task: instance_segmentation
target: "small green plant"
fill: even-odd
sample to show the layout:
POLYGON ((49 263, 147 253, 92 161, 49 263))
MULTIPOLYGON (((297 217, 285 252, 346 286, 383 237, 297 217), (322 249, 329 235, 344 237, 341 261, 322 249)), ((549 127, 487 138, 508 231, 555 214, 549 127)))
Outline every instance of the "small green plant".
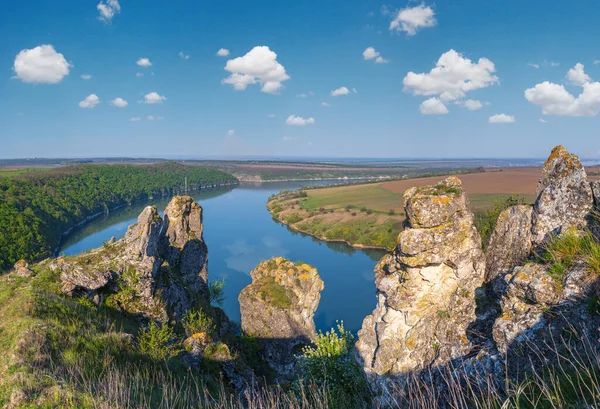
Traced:
POLYGON ((142 329, 138 336, 138 346, 139 352, 156 361, 165 361, 178 355, 181 349, 173 342, 174 340, 173 329, 166 323, 160 325, 153 321, 152 321, 146 329, 142 329))
POLYGON ((451 318, 450 317, 450 312, 446 310, 438 310, 437 313, 437 317, 443 319, 451 318))
POLYGON ((525 204, 524 199, 517 195, 495 200, 493 209, 476 211, 474 223, 476 228, 480 234, 484 250, 488 247, 489 241, 498 221, 500 214, 506 209, 513 206, 525 204))
POLYGON ((215 332, 216 328, 212 318, 201 309, 196 311, 194 310, 188 311, 182 320, 182 323, 186 336, 189 337, 195 334, 202 333, 206 333, 207 335, 211 335, 215 332))
POLYGON ((218 280, 214 280, 209 283, 209 299, 211 304, 217 304, 218 306, 222 306, 225 298, 224 291, 225 282, 222 278, 218 280))

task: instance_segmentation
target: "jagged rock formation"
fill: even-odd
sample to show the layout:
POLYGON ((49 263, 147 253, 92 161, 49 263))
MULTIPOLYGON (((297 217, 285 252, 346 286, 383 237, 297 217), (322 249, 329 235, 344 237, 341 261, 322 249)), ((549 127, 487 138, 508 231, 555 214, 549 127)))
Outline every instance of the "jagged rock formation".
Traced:
POLYGON ((524 205, 517 205, 509 208, 503 211, 499 217, 494 231, 490 239, 486 253, 486 281, 490 282, 497 277, 508 273, 516 266, 522 263, 529 257, 532 246, 532 227, 533 207, 524 205))
POLYGON ((13 273, 18 276, 21 277, 27 277, 31 275, 33 271, 29 269, 29 264, 24 260, 20 260, 14 265, 13 269, 13 273))
POLYGON ((473 215, 467 206, 467 200, 458 178, 451 177, 436 185, 410 189, 405 193, 406 229, 398 236, 398 245, 393 253, 384 257, 375 268, 378 304, 372 315, 367 316, 359 333, 357 352, 372 385, 382 393, 391 385, 400 386, 405 380, 408 373, 420 370, 432 365, 442 365, 469 352, 473 348, 467 332, 469 324, 475 320, 475 293, 484 280, 485 261, 481 246, 481 239, 473 224, 473 215))
POLYGON ((202 208, 189 197, 174 197, 166 208, 164 221, 154 206, 147 206, 139 216, 137 223, 129 227, 124 238, 86 254, 69 258, 59 258, 55 265, 61 272, 62 290, 68 294, 84 294, 98 302, 105 298, 108 305, 155 320, 166 321, 169 317, 180 318, 195 305, 208 305, 207 294, 207 266, 208 252, 202 236, 202 208))
POLYGON ((532 238, 534 245, 539 245, 549 238, 549 234, 556 234, 569 227, 580 227, 585 225, 584 219, 591 209, 593 204, 592 190, 587 179, 586 173, 577 156, 568 152, 563 146, 557 146, 553 150, 547 161, 545 162, 541 178, 536 191, 537 197, 534 207, 532 225, 532 238))
POLYGON ((316 334, 314 319, 314 314, 318 306, 324 285, 315 268, 303 263, 297 265, 281 257, 277 257, 259 264, 251 273, 252 283, 243 289, 239 296, 242 329, 244 333, 259 338, 264 350, 266 360, 275 371, 282 375, 288 375, 294 367, 294 350, 300 345, 305 345, 315 338, 316 334))

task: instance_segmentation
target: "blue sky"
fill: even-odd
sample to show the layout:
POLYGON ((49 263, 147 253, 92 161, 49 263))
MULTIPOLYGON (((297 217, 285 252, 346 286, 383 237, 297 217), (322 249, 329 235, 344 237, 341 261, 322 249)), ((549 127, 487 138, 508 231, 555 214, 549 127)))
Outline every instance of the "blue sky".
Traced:
POLYGON ((544 157, 558 143, 586 158, 599 157, 600 50, 596 44, 600 34, 600 4, 592 0, 553 1, 543 0, 488 2, 465 0, 426 2, 349 0, 343 1, 248 1, 84 0, 23 0, 4 4, 0 19, 0 157, 83 157, 96 156, 177 157, 232 157, 241 155, 343 157, 544 157), (331 96, 333 90, 348 89, 345 95, 331 96), (147 58, 152 66, 137 65, 141 58, 147 58), (246 84, 245 90, 235 90, 234 82, 246 84), (229 56, 216 55, 221 48, 229 50, 229 56))

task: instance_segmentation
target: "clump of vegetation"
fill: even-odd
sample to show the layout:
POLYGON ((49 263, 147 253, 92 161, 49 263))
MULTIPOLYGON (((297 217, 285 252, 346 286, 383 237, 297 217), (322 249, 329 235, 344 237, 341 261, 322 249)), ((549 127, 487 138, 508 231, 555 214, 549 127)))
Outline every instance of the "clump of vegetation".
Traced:
POLYGON ((498 199, 496 200, 492 209, 486 210, 480 210, 475 212, 475 217, 474 224, 480 235, 482 240, 483 249, 485 250, 489 243, 492 234, 496 226, 500 214, 505 210, 510 207, 524 204, 524 199, 516 195, 498 199))
POLYGON ((209 299, 210 303, 214 305, 222 306, 225 299, 224 290, 225 282, 222 278, 217 280, 210 281, 208 289, 209 291, 209 299))
POLYGON ((192 310, 186 313, 182 320, 182 325, 184 329, 186 337, 190 337, 195 334, 204 333, 208 335, 212 335, 215 331, 216 327, 212 318, 201 309, 197 310, 192 310))
POLYGON ((282 309, 286 309, 292 306, 292 300, 286 288, 278 283, 271 277, 264 277, 257 281, 260 286, 259 293, 262 299, 268 302, 273 306, 282 309))
POLYGON ((294 224, 303 220, 303 217, 300 215, 296 213, 290 215, 285 218, 285 222, 288 224, 294 224))
POLYGON ((313 346, 305 347, 299 360, 299 364, 305 384, 312 381, 322 385, 328 385, 328 391, 335 400, 339 401, 350 396, 363 397, 368 396, 368 386, 364 373, 352 355, 355 339, 351 332, 346 330, 342 321, 335 328, 325 333, 319 332, 313 346))
POLYGON ((180 347, 175 343, 173 329, 167 323, 159 324, 153 321, 151 321, 147 328, 141 330, 138 336, 138 351, 156 361, 165 361, 178 355, 181 351, 180 347))

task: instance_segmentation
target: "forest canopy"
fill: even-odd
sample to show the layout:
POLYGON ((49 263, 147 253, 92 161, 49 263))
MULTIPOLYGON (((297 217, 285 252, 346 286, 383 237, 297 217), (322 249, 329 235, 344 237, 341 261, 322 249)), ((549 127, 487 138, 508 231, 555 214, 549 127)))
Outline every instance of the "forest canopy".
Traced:
POLYGON ((59 244, 63 233, 88 217, 115 207, 161 195, 170 195, 183 191, 186 178, 188 189, 238 182, 235 177, 219 170, 196 167, 173 162, 168 162, 146 166, 116 165, 85 165, 71 166, 45 171, 28 173, 14 177, 0 177, 0 272, 8 269, 18 260, 36 261, 52 255, 59 244))

